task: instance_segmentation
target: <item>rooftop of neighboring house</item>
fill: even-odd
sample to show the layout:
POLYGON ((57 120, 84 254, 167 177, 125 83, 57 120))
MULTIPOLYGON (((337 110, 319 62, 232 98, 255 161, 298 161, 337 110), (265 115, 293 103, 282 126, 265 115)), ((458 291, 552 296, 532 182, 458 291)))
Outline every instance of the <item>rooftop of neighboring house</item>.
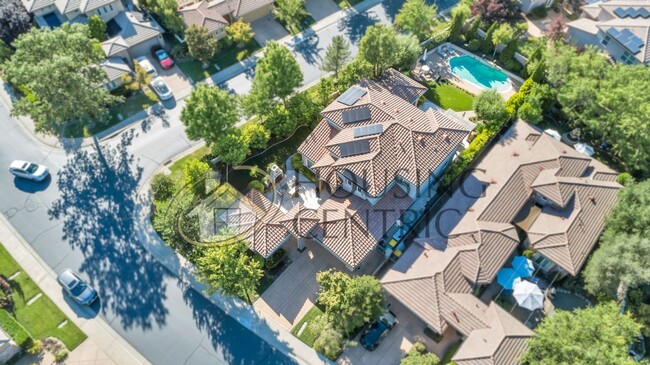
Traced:
POLYGON ((210 31, 214 31, 224 26, 249 13, 272 4, 274 0, 213 0, 215 1, 200 0, 202 1, 182 7, 180 11, 184 21, 187 26, 197 25, 207 27, 210 31))
POLYGON ((421 110, 414 104, 426 91, 425 87, 391 68, 378 80, 364 79, 341 95, 320 113, 324 118, 297 150, 315 164, 311 168, 334 190, 341 184, 337 174, 348 176, 371 197, 378 197, 398 175, 419 188, 450 154, 454 153, 473 127, 470 123, 433 109, 421 110))
POLYGON ((131 70, 129 66, 122 58, 118 57, 109 57, 101 62, 100 64, 107 74, 108 82, 113 81, 121 79, 123 75, 131 73, 131 70))
POLYGON ((514 364, 518 354, 524 349, 529 330, 513 318, 507 320, 497 308, 492 310, 472 295, 473 284, 487 284, 493 281, 497 272, 511 256, 520 242, 516 226, 523 227, 522 221, 528 222, 525 228, 533 248, 574 276, 579 271, 602 231, 605 217, 615 202, 620 185, 616 183, 616 173, 598 161, 581 154, 527 123, 517 120, 495 144, 431 219, 428 226, 381 279, 384 289, 441 334, 451 325, 468 338, 453 359, 459 364, 514 364), (536 192, 550 203, 540 209, 533 209, 536 192))
POLYGON ((33 12, 51 5, 55 5, 57 9, 62 15, 73 11, 78 11, 81 13, 86 13, 108 4, 115 2, 117 0, 21 0, 28 12, 33 12))
POLYGON ((102 49, 107 57, 111 57, 136 45, 158 36, 164 32, 161 26, 152 18, 140 12, 127 12, 119 12, 114 18, 107 22, 107 32, 110 38, 106 41, 102 43, 102 49))
POLYGON ((593 34, 602 32, 610 37, 612 42, 616 42, 636 58, 638 62, 645 63, 650 62, 650 0, 616 0, 612 1, 606 1, 589 4, 582 7, 583 15, 580 19, 570 22, 568 26, 593 34))

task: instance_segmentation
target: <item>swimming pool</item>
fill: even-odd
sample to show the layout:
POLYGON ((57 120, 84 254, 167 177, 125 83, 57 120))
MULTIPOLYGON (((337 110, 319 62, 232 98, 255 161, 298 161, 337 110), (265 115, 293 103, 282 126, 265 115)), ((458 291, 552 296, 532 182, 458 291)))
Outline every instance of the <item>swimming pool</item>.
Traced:
POLYGON ((507 91, 510 87, 507 75, 499 70, 484 63, 468 55, 452 57, 449 61, 451 72, 455 75, 483 89, 494 89, 498 91, 507 91))

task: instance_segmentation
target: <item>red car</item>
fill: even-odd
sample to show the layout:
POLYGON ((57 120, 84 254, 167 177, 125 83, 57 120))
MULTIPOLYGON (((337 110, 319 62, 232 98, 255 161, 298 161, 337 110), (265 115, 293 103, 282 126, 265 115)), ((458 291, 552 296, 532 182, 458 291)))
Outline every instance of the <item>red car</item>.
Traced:
POLYGON ((174 62, 167 52, 163 49, 159 49, 154 52, 154 53, 156 57, 162 68, 166 70, 172 68, 174 64, 174 62))

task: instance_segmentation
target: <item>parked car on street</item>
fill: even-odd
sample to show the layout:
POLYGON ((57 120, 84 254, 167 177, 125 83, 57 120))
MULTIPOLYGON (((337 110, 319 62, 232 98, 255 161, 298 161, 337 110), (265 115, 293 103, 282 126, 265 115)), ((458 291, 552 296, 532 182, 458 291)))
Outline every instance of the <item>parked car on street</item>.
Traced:
POLYGON ((387 309, 378 319, 370 323, 370 324, 361 336, 360 341, 361 345, 369 351, 374 351, 397 323, 397 319, 395 315, 387 309))
POLYGON ((161 77, 155 77, 157 78, 153 79, 150 85, 151 87, 161 100, 168 100, 172 98, 173 96, 171 90, 165 82, 161 77))
POLYGON ((166 70, 172 68, 174 64, 174 62, 170 56, 164 49, 160 48, 156 48, 152 49, 153 56, 157 59, 162 68, 166 70))
POLYGON ((84 305, 90 305, 96 300, 98 296, 96 291, 92 288, 76 274, 71 269, 66 269, 58 275, 57 280, 66 292, 78 303, 84 305))
POLYGON ((9 172, 18 177, 28 179, 35 181, 42 181, 49 175, 49 171, 47 167, 38 164, 20 160, 16 160, 11 163, 9 168, 9 172))
POLYGON ((135 59, 138 63, 150 76, 154 78, 158 76, 158 74, 155 68, 146 56, 141 56, 135 59))

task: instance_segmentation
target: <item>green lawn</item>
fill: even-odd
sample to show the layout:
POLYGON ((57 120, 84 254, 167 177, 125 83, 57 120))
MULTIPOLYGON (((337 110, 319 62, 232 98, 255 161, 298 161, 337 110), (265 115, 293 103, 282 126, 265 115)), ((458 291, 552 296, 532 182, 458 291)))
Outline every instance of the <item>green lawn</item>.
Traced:
POLYGON ((310 324, 314 323, 316 319, 325 314, 322 310, 316 306, 313 306, 303 317, 296 325, 292 330, 291 333, 302 341, 306 344, 312 347, 319 334, 310 324), (300 336, 297 335, 300 329, 306 321, 307 325, 300 336))
POLYGON ((119 122, 118 114, 120 114, 123 120, 128 118, 156 104, 159 100, 156 94, 148 88, 147 91, 139 93, 125 99, 123 103, 113 106, 110 111, 116 121, 119 122))
POLYGON ((171 177, 176 181, 182 178, 183 170, 184 167, 187 162, 192 159, 197 158, 199 159, 210 153, 210 148, 204 145, 199 148, 191 153, 181 158, 171 165, 169 168, 171 172, 171 177))
POLYGON ((228 47, 218 50, 210 66, 207 70, 203 68, 201 62, 193 59, 188 59, 177 62, 179 68, 189 77, 196 82, 201 81, 211 76, 212 73, 218 72, 214 65, 216 65, 222 69, 226 68, 251 56, 262 48, 254 39, 253 39, 242 48, 239 48, 234 44, 228 47))
POLYGON ((340 8, 344 10, 354 6, 363 1, 364 0, 338 0, 336 1, 339 7, 340 8))
POLYGON ((425 97, 444 109, 451 109, 455 111, 467 111, 472 109, 474 97, 468 93, 450 84, 442 83, 437 84, 429 83, 429 90, 425 93, 425 97))
MULTIPOLYGON (((86 339, 86 335, 62 313, 60 309, 44 294, 31 305, 27 305, 28 301, 41 291, 39 287, 23 272, 10 282, 13 288, 14 310, 13 314, 15 319, 36 339, 40 339, 48 337, 55 337, 60 339, 70 351, 75 348, 86 339), (57 328, 59 324, 67 320, 67 323, 61 328, 57 328)), ((0 274, 9 277, 18 271, 22 271, 19 265, 13 259, 2 245, 0 245, 0 274)))
POLYGON ((464 341, 460 340, 462 341, 458 341, 450 346, 448 350, 445 353, 440 362, 440 364, 445 365, 450 363, 452 358, 455 354, 462 343, 464 341))

